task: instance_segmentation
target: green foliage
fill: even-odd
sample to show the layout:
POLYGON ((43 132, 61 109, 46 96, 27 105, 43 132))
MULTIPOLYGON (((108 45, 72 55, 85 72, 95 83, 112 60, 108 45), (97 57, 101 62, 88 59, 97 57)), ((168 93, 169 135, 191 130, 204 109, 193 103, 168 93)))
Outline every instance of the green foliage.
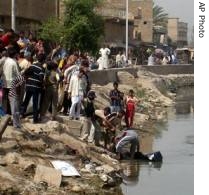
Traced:
POLYGON ((88 51, 95 53, 98 49, 99 45, 99 41, 104 34, 104 22, 103 18, 96 13, 95 8, 100 5, 101 0, 65 0, 65 12, 64 16, 63 21, 59 21, 58 19, 54 18, 50 19, 41 26, 40 32, 39 36, 44 39, 50 41, 54 43, 59 43, 63 44, 67 48, 73 50, 80 50, 81 52, 88 51))
POLYGON ((104 22, 101 16, 97 15, 95 11, 95 7, 98 6, 101 1, 99 0, 67 0, 65 1, 66 9, 64 24, 68 30, 68 34, 66 37, 66 41, 70 47, 71 49, 75 50, 79 48, 79 50, 84 51, 89 51, 96 52, 98 49, 98 42, 100 38, 104 33, 104 22))
POLYGON ((66 31, 63 25, 58 19, 54 18, 50 18, 49 20, 44 23, 41 27, 39 35, 39 37, 44 39, 45 40, 50 41, 54 43, 60 43, 62 44, 66 35, 66 31))
POLYGON ((166 27, 167 23, 168 15, 169 14, 165 13, 164 8, 161 7, 157 5, 153 5, 153 23, 156 27, 157 25, 161 26, 166 27))

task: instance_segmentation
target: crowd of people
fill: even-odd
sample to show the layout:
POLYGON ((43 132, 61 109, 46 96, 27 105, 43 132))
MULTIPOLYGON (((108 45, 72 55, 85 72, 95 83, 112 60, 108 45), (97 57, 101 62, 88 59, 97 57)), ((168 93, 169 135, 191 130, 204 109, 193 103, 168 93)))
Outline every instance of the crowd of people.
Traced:
MULTIPOLYGON (((27 117, 28 111, 28 107, 32 106, 33 123, 41 123, 49 112, 52 120, 56 120, 58 113, 69 116, 69 120, 82 120, 82 126, 79 139, 98 145, 104 143, 103 147, 118 152, 119 158, 125 145, 131 142, 131 156, 133 156, 134 151, 139 149, 138 136, 132 131, 135 110, 139 101, 135 96, 132 88, 126 97, 118 88, 118 82, 113 82, 113 89, 109 92, 110 105, 104 108, 99 109, 95 109, 94 101, 96 97, 96 93, 92 90, 88 72, 89 72, 90 60, 87 53, 83 54, 76 52, 68 54, 59 44, 47 55, 44 45, 44 40, 35 38, 31 33, 26 37, 22 31, 18 34, 10 30, 0 36, 0 69, 2 100, 2 109, 5 114, 12 114, 13 125, 16 130, 21 129, 21 118, 27 117), (125 120, 126 130, 119 135, 117 130, 121 129, 121 120, 125 120)), ((104 48, 100 50, 103 62, 102 69, 107 67, 107 59, 105 55, 109 55, 110 51, 104 48)))
POLYGON ((175 52, 169 53, 164 52, 160 50, 160 52, 149 51, 147 52, 151 54, 149 55, 147 65, 162 65, 173 64, 177 64, 178 62, 178 60, 175 52))

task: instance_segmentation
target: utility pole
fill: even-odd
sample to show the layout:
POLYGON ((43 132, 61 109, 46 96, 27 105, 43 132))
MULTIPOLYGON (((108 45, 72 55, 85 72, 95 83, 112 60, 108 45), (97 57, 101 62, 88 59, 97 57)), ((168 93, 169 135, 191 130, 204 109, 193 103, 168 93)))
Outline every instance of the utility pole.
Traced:
POLYGON ((128 9, 129 11, 128 6, 128 0, 126 0, 126 58, 128 61, 128 9))
POLYGON ((56 0, 55 2, 56 12, 56 18, 59 19, 60 19, 60 0, 56 0))
POLYGON ((16 8, 15 4, 15 0, 11 0, 11 27, 15 32, 16 28, 16 23, 15 18, 16 20, 15 16, 16 18, 15 13, 16 8))

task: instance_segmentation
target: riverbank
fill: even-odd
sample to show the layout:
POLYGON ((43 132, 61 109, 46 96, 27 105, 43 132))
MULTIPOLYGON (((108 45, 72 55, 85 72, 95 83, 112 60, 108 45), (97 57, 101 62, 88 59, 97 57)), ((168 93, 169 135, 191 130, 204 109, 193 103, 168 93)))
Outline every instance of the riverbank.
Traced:
MULTIPOLYGON (((1 157, 0 164, 0 191, 6 194, 79 194, 99 194, 122 194, 119 184, 123 181, 120 175, 121 167, 120 162, 114 159, 114 155, 108 155, 102 148, 87 144, 77 139, 80 129, 81 122, 77 121, 69 121, 68 118, 60 116, 57 121, 47 121, 41 124, 33 125, 30 118, 26 118, 23 122, 23 127, 21 131, 14 130, 11 126, 8 126, 0 143, 0 153, 1 157), (56 175, 50 175, 48 182, 42 182, 41 179, 34 181, 35 176, 37 173, 37 167, 40 165, 47 167, 52 168, 51 160, 62 160, 71 163, 78 171, 82 175, 79 177, 62 177, 59 185, 58 180, 60 179, 56 175), (49 183, 55 181, 59 187, 55 187, 49 183)), ((130 89, 134 89, 140 101, 135 118, 134 125, 141 138, 141 148, 142 152, 151 152, 146 141, 149 136, 153 131, 152 125, 157 122, 166 120, 166 108, 175 104, 177 83, 175 78, 182 78, 181 85, 189 78, 192 80, 193 75, 177 75, 161 76, 145 71, 137 71, 138 79, 126 72, 122 71, 117 73, 119 84, 119 89, 126 94, 130 89)), ((96 91, 97 95, 96 106, 99 108, 103 108, 109 104, 108 96, 109 92, 112 88, 112 82, 104 86, 93 84, 92 88, 96 91)))

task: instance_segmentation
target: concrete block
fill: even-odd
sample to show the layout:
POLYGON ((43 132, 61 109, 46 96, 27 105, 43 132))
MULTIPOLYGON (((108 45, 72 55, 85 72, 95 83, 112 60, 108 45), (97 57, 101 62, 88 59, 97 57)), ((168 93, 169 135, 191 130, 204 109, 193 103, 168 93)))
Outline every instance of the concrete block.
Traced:
POLYGON ((42 181, 47 182, 47 183, 49 186, 53 186, 60 187, 61 181, 62 180, 61 171, 57 170, 53 168, 48 167, 40 165, 38 165, 36 169, 35 175, 34 178, 34 182, 38 183, 42 181))

